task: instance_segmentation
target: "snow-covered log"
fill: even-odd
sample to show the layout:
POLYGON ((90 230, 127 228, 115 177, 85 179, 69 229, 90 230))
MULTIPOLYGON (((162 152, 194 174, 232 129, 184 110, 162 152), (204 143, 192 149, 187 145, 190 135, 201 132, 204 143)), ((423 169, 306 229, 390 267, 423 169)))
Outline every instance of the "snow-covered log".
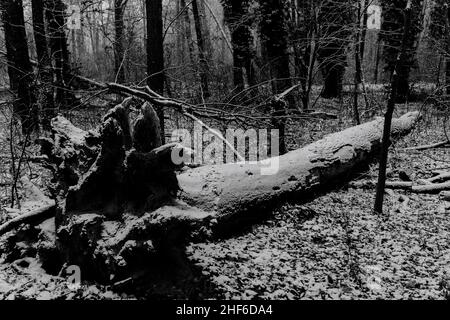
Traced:
MULTIPOLYGON (((189 171, 178 176, 179 185, 182 191, 180 198, 190 205, 212 213, 218 221, 219 228, 226 226, 227 222, 234 223, 251 215, 261 215, 269 208, 281 200, 290 198, 301 201, 310 196, 315 192, 319 192, 347 181, 359 171, 367 167, 378 155, 381 144, 383 125, 382 120, 378 119, 328 136, 301 149, 295 150, 277 158, 271 159, 271 164, 277 172, 273 174, 263 175, 269 171, 264 164, 230 164, 202 167, 189 171)), ((416 111, 394 120, 392 126, 392 135, 394 139, 408 133, 413 127, 419 115, 416 111)))

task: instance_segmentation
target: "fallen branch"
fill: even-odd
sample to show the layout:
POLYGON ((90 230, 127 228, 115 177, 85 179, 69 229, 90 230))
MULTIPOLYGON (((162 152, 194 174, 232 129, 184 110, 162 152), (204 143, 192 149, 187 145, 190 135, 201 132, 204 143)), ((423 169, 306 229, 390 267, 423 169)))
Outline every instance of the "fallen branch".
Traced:
POLYGON ((444 141, 436 143, 433 144, 406 148, 400 150, 404 151, 421 151, 438 148, 450 146, 450 141, 444 141))
POLYGON ((18 227, 23 224, 37 224, 41 222, 54 216, 55 212, 56 206, 54 202, 52 202, 41 208, 26 213, 8 221, 0 226, 0 236, 18 227))
MULTIPOLYGON (((412 182, 388 181, 386 184, 386 189, 393 189, 404 190, 416 193, 438 193, 444 190, 450 190, 450 182, 442 183, 431 183, 420 185, 416 185, 412 182)), ((349 183, 349 186, 353 188, 375 188, 378 182, 375 181, 358 181, 349 183)), ((428 182, 430 181, 424 180, 428 182)))
MULTIPOLYGON (((48 157, 44 156, 31 156, 29 157, 24 157, 23 160, 34 163, 39 163, 43 162, 48 161, 48 157)), ((0 159, 10 159, 11 157, 11 155, 4 155, 0 154, 0 159)))
MULTIPOLYGON (((413 186, 413 182, 393 181, 387 181, 386 184, 386 188, 391 189, 411 189, 413 186)), ((349 186, 353 188, 360 189, 375 188, 378 182, 374 181, 370 180, 371 181, 357 181, 351 182, 350 181, 349 186)))
POLYGON ((450 172, 444 172, 446 173, 442 173, 434 177, 427 179, 427 181, 432 183, 439 182, 444 182, 448 180, 450 180, 450 172))
POLYGON ((450 182, 447 182, 443 183, 433 184, 427 185, 413 186, 412 189, 413 192, 418 193, 439 193, 440 191, 449 190, 450 190, 450 182))

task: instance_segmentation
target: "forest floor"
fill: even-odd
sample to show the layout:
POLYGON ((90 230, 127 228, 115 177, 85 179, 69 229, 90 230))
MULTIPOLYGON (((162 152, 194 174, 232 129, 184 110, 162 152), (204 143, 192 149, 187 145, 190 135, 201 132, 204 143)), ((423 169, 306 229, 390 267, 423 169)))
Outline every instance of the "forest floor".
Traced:
MULTIPOLYGON (((220 290, 221 297, 235 299, 450 299, 450 202, 441 201, 438 195, 413 194, 407 191, 388 191, 385 212, 381 217, 373 212, 375 189, 366 190, 344 187, 302 204, 292 203, 280 206, 269 220, 253 227, 237 237, 210 243, 192 245, 189 249, 192 259, 220 290)), ((429 116, 407 137, 395 145, 390 156, 388 176, 390 180, 399 180, 398 174, 403 171, 414 181, 430 177, 435 170, 450 170, 450 149, 433 149, 425 151, 401 151, 403 147, 425 145, 444 140, 441 116, 429 116)), ((358 178, 365 180, 376 180, 378 165, 373 165, 369 171, 358 178)))
MULTIPOLYGON (((189 260, 195 268, 202 283, 196 282, 199 287, 186 290, 197 291, 195 298, 261 299, 450 299, 450 203, 441 201, 438 195, 420 195, 398 190, 387 192, 385 213, 381 216, 372 213, 375 189, 358 189, 343 187, 308 201, 301 199, 295 203, 284 203, 277 208, 268 219, 238 232, 231 237, 207 243, 189 245, 187 252, 189 260), (211 289, 201 291, 206 284, 211 289)), ((108 287, 86 283, 78 290, 70 290, 64 278, 46 274, 35 260, 20 260, 10 263, 0 263, 0 299, 128 299, 134 296, 114 292, 108 287)), ((450 149, 433 149, 425 151, 403 151, 404 147, 423 145, 444 140, 441 115, 430 111, 412 134, 393 145, 389 163, 389 180, 398 180, 402 170, 414 180, 431 177, 434 170, 450 170, 450 149)), ((338 119, 301 124, 292 124, 290 132, 290 148, 294 149, 321 138, 326 134, 351 126, 352 122, 348 115, 338 119)), ((370 180, 376 179, 377 165, 373 165, 368 172, 360 175, 357 179, 370 180)), ((8 205, 9 195, 0 188, 0 202, 3 209, 8 205)), ((36 173, 31 180, 44 188, 47 179, 36 173)), ((187 298, 183 290, 167 297, 187 298)), ((8 173, 8 168, 0 168, 0 184, 2 176, 8 173)), ((399 107, 398 115, 404 113, 405 107, 399 107)), ((0 167, 8 165, 7 161, 2 161, 0 167)), ((35 166, 29 173, 39 171, 35 166)), ((0 147, 4 151, 8 149, 6 145, 0 147)))

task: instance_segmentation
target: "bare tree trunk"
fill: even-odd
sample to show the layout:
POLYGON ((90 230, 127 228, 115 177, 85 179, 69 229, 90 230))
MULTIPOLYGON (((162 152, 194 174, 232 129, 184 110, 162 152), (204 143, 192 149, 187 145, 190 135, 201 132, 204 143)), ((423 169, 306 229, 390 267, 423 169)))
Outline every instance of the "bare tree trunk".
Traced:
POLYGON ((366 27, 367 21, 367 15, 366 0, 358 1, 358 21, 357 25, 358 27, 356 39, 357 39, 355 52, 356 74, 356 79, 358 84, 362 83, 363 76, 363 72, 362 67, 364 56, 365 45, 367 29, 366 27), (362 17, 362 22, 360 21, 362 17))
POLYGON ((446 94, 449 95, 450 95, 450 58, 446 58, 445 78, 446 80, 446 94))
POLYGON ((445 38, 446 43, 446 47, 447 53, 446 51, 445 65, 446 63, 445 72, 445 76, 446 92, 449 96, 450 92, 450 6, 447 6, 446 11, 446 40, 445 38))
POLYGON ((225 20, 231 33, 231 42, 233 53, 233 77, 235 90, 240 91, 244 88, 246 80, 249 85, 252 86, 256 83, 253 65, 254 50, 253 47, 253 39, 251 27, 251 22, 247 16, 249 12, 249 5, 248 0, 244 1, 236 0, 229 0, 224 2, 225 20))
POLYGON ((376 193, 375 205, 374 209, 376 213, 383 214, 383 208, 384 196, 386 181, 386 175, 388 158, 389 148, 391 141, 391 125, 399 88, 400 84, 400 75, 397 69, 404 63, 404 59, 406 59, 407 47, 407 40, 411 24, 411 12, 412 0, 408 0, 404 13, 404 24, 403 37, 399 55, 394 68, 392 76, 390 97, 389 97, 385 119, 381 152, 379 170, 378 181, 376 193))
MULTIPOLYGON (((269 1, 261 1, 260 4, 262 8, 261 31, 264 47, 266 51, 267 57, 270 67, 270 71, 272 79, 272 90, 274 95, 278 95, 292 86, 288 48, 288 38, 286 18, 286 8, 284 2, 279 0, 271 0, 269 1)), ((285 133, 286 121, 284 117, 286 110, 286 106, 281 103, 272 103, 274 118, 272 122, 275 128, 279 129, 280 143, 280 153, 283 154, 287 152, 285 141, 285 133)), ((290 95, 287 100, 289 109, 295 109, 295 102, 290 95)))
POLYGON ((29 56, 25 26, 22 0, 10 0, 1 2, 0 7, 4 30, 8 64, 8 72, 10 80, 10 88, 17 94, 17 98, 14 102, 14 112, 21 120, 23 133, 26 134, 38 129, 38 115, 36 107, 33 84, 33 71, 29 56))
POLYGON ((205 48, 205 53, 207 56, 211 56, 212 52, 211 36, 207 18, 205 5, 205 1, 209 1, 207 0, 199 0, 198 4, 199 16, 202 30, 205 48))
POLYGON ((67 40, 64 25, 65 27, 65 15, 66 5, 60 0, 46 0, 46 16, 48 25, 50 50, 54 65, 55 81, 56 92, 55 101, 58 107, 66 108, 75 101, 75 97, 71 92, 70 87, 71 77, 70 79, 71 70, 67 40))
POLYGON ((124 56, 123 38, 124 36, 124 11, 126 6, 127 0, 114 0, 114 14, 115 36, 114 44, 115 72, 115 82, 120 83, 125 83, 124 56))
POLYGON ((375 67, 374 72, 374 83, 377 84, 379 79, 379 67, 381 56, 381 41, 379 35, 378 36, 376 47, 375 67))
POLYGON ((358 103, 358 97, 359 85, 362 81, 363 76, 362 73, 362 59, 364 51, 365 41, 366 28, 365 27, 367 18, 366 1, 364 0, 358 2, 355 41, 354 55, 355 57, 355 69, 354 90, 354 94, 353 113, 356 124, 360 125, 360 119, 358 103), (364 19, 361 23, 361 18, 364 19))
POLYGON ((55 105, 53 97, 53 89, 52 84, 53 80, 51 60, 48 51, 47 41, 48 39, 45 27, 44 16, 45 4, 43 0, 32 0, 32 5, 33 27, 34 35, 37 57, 39 78, 41 83, 39 89, 41 93, 38 101, 41 106, 42 111, 42 125, 45 130, 50 130, 50 121, 56 114, 55 105))
MULTIPOLYGON (((183 14, 184 22, 184 31, 187 43, 189 53, 190 63, 193 64, 195 60, 194 55, 194 50, 192 34, 191 29, 191 20, 189 15, 189 11, 186 9, 183 14)), ((180 0, 180 3, 181 9, 186 8, 186 1, 184 0, 180 0)))
MULTIPOLYGON (((164 88, 164 57, 163 34, 162 5, 162 0, 146 0, 146 10, 147 42, 147 83, 150 88, 160 94, 163 94, 164 88)), ((165 136, 164 123, 164 110, 157 106, 156 111, 159 118, 163 140, 165 136)))
POLYGON ((202 24, 198 5, 197 0, 194 0, 192 3, 193 14, 194 18, 196 32, 199 57, 200 70, 200 74, 201 88, 203 96, 207 98, 210 96, 208 80, 208 66, 206 58, 206 47, 205 42, 204 33, 202 29, 202 24))

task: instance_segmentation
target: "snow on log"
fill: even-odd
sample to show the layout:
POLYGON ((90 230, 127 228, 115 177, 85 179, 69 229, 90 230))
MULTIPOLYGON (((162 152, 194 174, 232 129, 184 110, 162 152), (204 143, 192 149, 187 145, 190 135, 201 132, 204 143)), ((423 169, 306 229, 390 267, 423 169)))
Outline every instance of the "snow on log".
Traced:
MULTIPOLYGON (((354 127, 327 136, 323 139, 300 149, 292 151, 280 157, 271 159, 272 165, 277 167, 278 171, 272 175, 265 175, 261 173, 265 165, 253 163, 228 164, 202 167, 188 171, 178 176, 179 185, 182 191, 179 197, 190 205, 212 213, 218 221, 219 228, 229 222, 235 223, 251 214, 260 214, 281 200, 292 198, 300 201, 315 192, 323 190, 348 180, 358 171, 365 168, 378 155, 381 144, 383 126, 383 122, 379 119, 374 121, 354 127)), ((392 124, 392 134, 393 138, 405 135, 412 129, 419 116, 418 112, 412 112, 394 120, 392 124)))
MULTIPOLYGON (((175 144, 162 146, 156 119, 149 105, 141 107, 141 117, 132 125, 124 106, 119 105, 111 110, 104 118, 99 131, 91 133, 74 130, 61 118, 57 118, 51 123, 55 127, 53 139, 41 140, 42 150, 57 167, 56 178, 59 182, 55 188, 59 190, 58 209, 55 216, 57 245, 63 261, 81 266, 86 278, 93 278, 102 282, 119 281, 140 270, 149 270, 149 266, 162 265, 160 260, 166 253, 181 252, 188 241, 202 241, 230 228, 229 222, 238 223, 256 213, 269 212, 271 207, 282 200, 290 198, 302 200, 313 192, 325 190, 352 177, 356 170, 363 169, 375 158, 381 144, 383 121, 378 120, 331 135, 306 147, 269 160, 264 163, 241 163, 199 167, 176 175, 180 165, 173 162, 173 152, 183 152, 184 148, 175 144), (62 124, 76 134, 76 140, 57 129, 62 124), (154 128, 151 133, 146 127, 154 128)), ((393 135, 398 137, 407 134, 413 127, 419 113, 410 113, 393 121, 393 135)))

